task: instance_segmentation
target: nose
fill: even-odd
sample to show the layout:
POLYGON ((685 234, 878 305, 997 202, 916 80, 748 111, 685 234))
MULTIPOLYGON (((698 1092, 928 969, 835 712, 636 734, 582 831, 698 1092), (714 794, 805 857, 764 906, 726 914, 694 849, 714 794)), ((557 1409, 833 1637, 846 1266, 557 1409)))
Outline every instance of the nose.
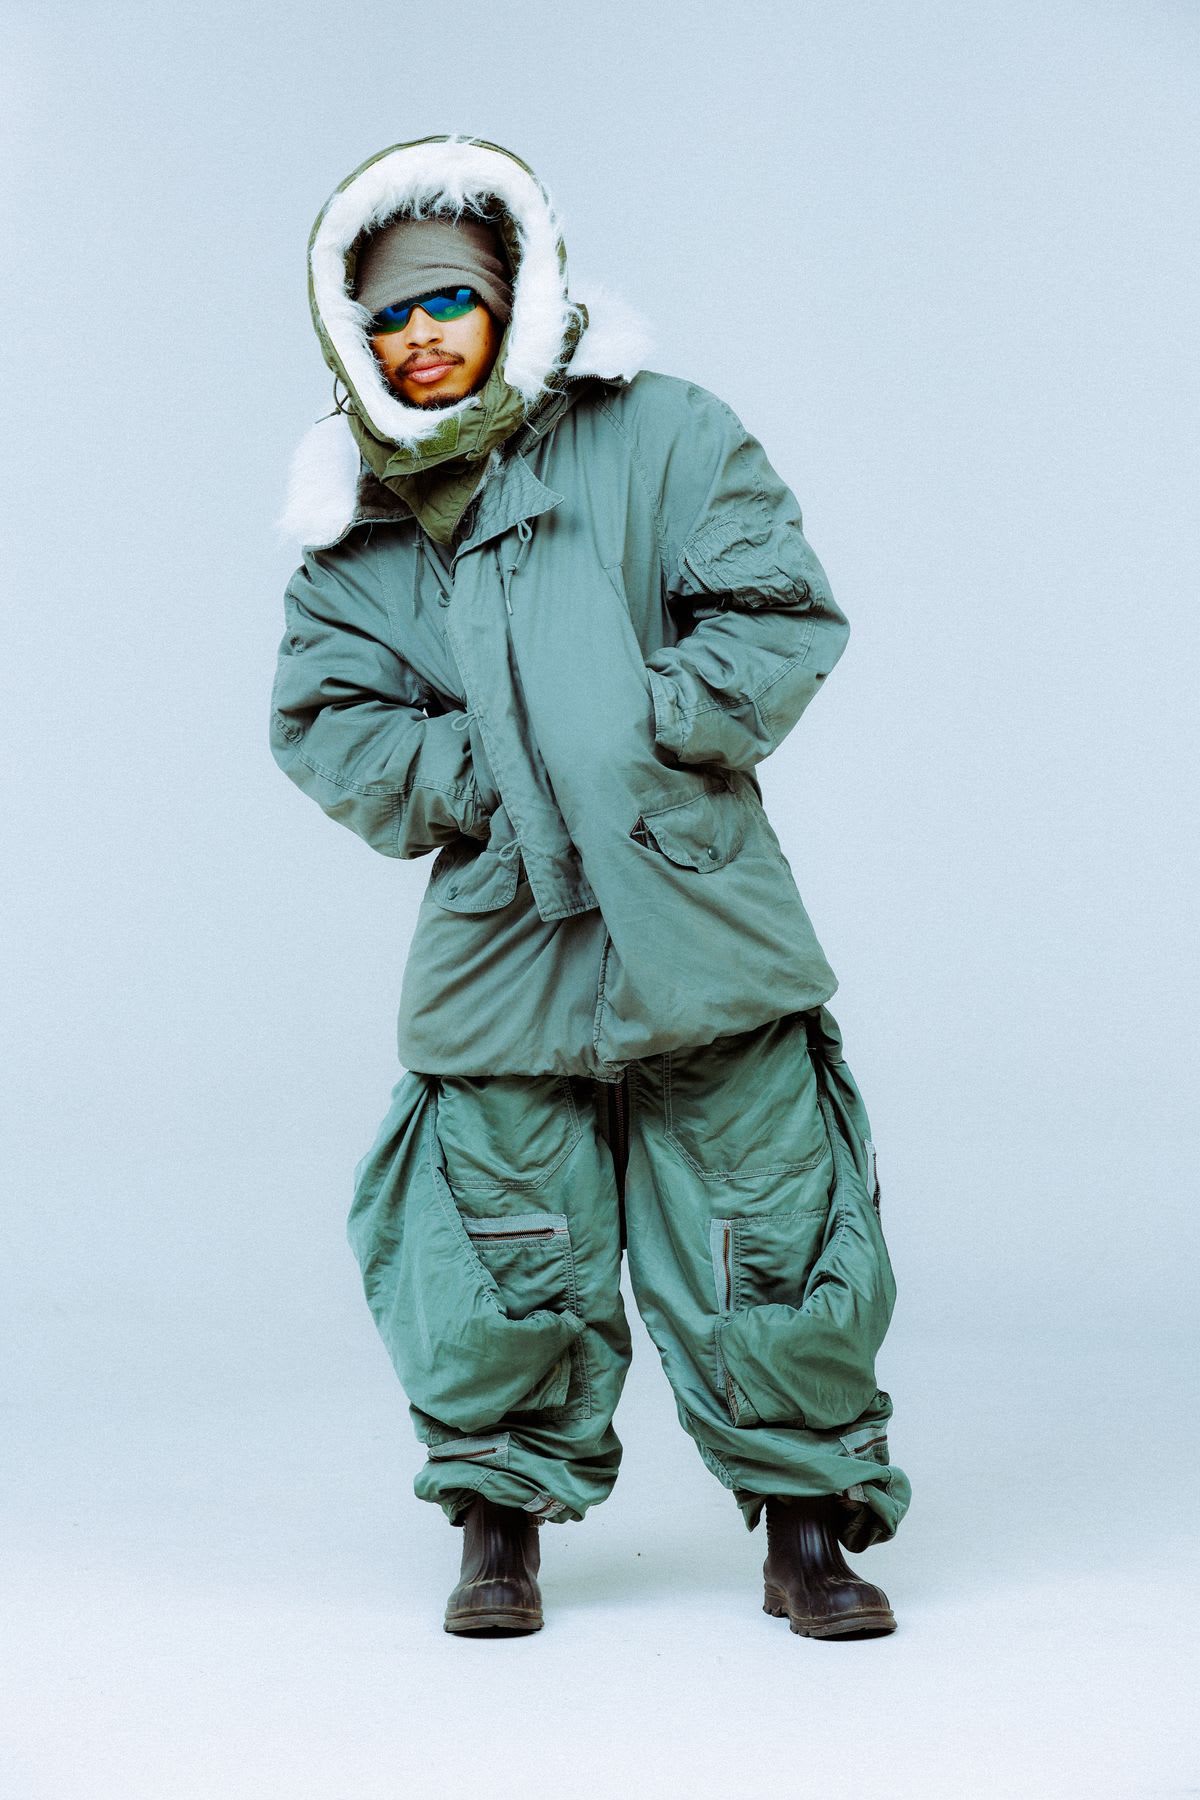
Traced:
POLYGON ((439 324, 420 307, 416 307, 411 314, 405 336, 406 341, 414 345, 423 345, 438 341, 442 335, 439 324))

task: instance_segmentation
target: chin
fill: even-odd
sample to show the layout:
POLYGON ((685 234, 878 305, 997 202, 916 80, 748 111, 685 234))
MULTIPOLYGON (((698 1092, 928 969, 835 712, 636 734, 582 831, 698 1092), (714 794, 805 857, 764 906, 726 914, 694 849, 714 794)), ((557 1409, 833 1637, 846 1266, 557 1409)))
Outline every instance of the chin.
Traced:
POLYGON ((451 392, 431 393, 427 390, 419 390, 409 396, 400 391, 400 397, 406 399, 408 403, 428 410, 449 407, 468 397, 469 389, 462 392, 451 392))

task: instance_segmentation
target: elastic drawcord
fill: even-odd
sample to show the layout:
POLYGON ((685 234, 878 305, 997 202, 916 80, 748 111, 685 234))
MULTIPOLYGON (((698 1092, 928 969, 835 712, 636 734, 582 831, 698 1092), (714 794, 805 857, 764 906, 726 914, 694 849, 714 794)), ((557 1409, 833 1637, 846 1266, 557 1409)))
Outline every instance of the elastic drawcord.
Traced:
POLYGON ((513 860, 509 853, 518 854, 520 849, 519 839, 515 838, 504 845, 496 854, 499 861, 508 862, 513 860))
POLYGON ((472 718, 477 716, 476 709, 469 708, 455 714, 451 728, 455 730, 462 730, 466 728, 472 718))

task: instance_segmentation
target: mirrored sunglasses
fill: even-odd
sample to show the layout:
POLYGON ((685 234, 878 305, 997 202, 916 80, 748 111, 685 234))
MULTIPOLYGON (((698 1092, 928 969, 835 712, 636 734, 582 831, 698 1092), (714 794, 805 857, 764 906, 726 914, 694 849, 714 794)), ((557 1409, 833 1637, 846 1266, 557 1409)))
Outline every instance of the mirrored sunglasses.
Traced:
POLYGON ((439 322, 460 318, 471 312, 480 302, 478 294, 468 286, 453 290, 446 290, 414 298, 382 309, 373 316, 370 327, 371 335, 383 335, 403 329, 407 324, 413 311, 419 307, 433 319, 439 322))

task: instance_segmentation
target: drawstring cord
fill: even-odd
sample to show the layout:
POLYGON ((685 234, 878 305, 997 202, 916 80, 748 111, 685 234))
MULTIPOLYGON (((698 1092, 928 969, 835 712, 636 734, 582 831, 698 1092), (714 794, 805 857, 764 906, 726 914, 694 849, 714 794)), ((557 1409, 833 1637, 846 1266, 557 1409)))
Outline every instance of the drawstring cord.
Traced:
POLYGON ((344 390, 343 395, 339 399, 338 390, 339 386, 345 387, 340 378, 335 377, 333 387, 334 407, 332 411, 322 416, 315 422, 319 423, 336 416, 348 416, 353 410, 350 401, 349 390, 344 390))
MULTIPOLYGON (((520 851, 520 836, 515 836, 496 853, 497 860, 508 864, 520 851)), ((478 716, 477 709, 468 706, 465 710, 457 712, 452 720, 451 729, 462 730, 466 728, 470 720, 478 716)))
POLYGON ((523 518, 517 521, 517 534, 520 546, 514 562, 510 564, 505 562, 501 553, 500 567, 501 581, 507 612, 512 617, 513 611, 511 600, 511 581, 518 571, 528 545, 533 535, 532 523, 527 519, 523 518))

